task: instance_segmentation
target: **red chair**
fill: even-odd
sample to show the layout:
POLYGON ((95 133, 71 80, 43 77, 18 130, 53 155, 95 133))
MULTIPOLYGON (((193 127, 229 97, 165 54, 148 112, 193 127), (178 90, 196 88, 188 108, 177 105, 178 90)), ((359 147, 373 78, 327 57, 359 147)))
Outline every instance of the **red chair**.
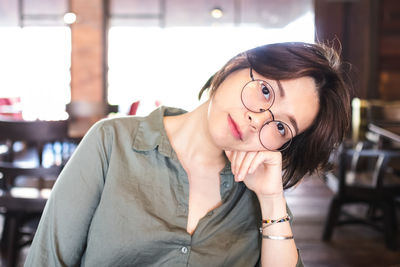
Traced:
POLYGON ((21 101, 21 97, 12 97, 8 98, 0 98, 0 116, 8 117, 14 119, 22 119, 21 101))
POLYGON ((137 110, 140 103, 140 101, 135 101, 137 102, 132 103, 130 107, 130 111, 129 109, 128 115, 136 115, 137 110))

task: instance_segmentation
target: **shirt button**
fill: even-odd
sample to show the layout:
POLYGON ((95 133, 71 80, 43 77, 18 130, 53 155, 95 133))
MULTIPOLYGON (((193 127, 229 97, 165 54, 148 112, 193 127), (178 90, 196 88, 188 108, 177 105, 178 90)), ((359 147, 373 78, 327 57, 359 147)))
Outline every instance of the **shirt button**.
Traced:
POLYGON ((186 213, 187 211, 186 207, 183 205, 179 205, 179 208, 182 213, 186 213))
POLYGON ((230 185, 226 182, 222 182, 224 183, 222 185, 226 188, 230 187, 228 186, 230 185))
POLYGON ((188 252, 188 248, 186 247, 182 247, 181 250, 182 253, 185 254, 188 252))

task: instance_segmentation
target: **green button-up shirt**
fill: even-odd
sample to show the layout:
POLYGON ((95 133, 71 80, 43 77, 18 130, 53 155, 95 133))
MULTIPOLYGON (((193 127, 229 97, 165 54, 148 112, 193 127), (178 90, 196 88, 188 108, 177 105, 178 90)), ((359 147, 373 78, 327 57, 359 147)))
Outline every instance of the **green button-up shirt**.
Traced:
POLYGON ((163 123, 163 116, 182 114, 183 110, 162 107, 156 110, 147 117, 127 117, 104 120, 96 123, 84 138, 60 175, 48 201, 24 266, 202 266, 256 266, 260 257, 261 241, 259 231, 261 219, 259 204, 255 194, 246 188, 244 184, 235 182, 228 162, 220 174, 220 190, 222 205, 211 211, 200 221, 192 236, 186 232, 188 213, 189 187, 187 175, 179 161, 167 137, 163 123))

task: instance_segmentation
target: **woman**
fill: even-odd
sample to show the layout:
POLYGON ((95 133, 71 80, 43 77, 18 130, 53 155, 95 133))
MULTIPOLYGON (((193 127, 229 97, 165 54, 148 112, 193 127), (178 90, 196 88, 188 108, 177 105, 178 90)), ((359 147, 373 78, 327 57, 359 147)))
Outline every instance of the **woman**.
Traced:
POLYGON ((210 89, 210 99, 189 113, 178 109, 162 107, 144 118, 130 117, 103 120, 92 127, 59 177, 44 211, 39 227, 27 258, 26 266, 225 266, 253 266, 259 264, 266 266, 302 266, 289 223, 291 215, 286 206, 283 190, 296 184, 305 175, 325 166, 331 151, 342 139, 349 121, 349 94, 336 50, 323 45, 299 43, 282 43, 263 46, 241 53, 232 59, 206 83, 200 93, 210 89))

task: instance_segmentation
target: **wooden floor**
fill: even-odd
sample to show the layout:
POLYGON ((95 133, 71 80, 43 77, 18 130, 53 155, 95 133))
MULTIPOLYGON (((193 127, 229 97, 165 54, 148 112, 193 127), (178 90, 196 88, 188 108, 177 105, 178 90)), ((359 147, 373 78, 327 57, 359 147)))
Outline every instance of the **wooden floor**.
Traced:
MULTIPOLYGON (((322 230, 330 201, 333 194, 319 177, 311 177, 305 179, 297 188, 286 193, 287 202, 295 218, 293 228, 295 239, 304 263, 308 267, 323 267, 336 266, 345 267, 349 266, 378 267, 400 267, 400 250, 394 252, 385 248, 382 234, 365 226, 342 226, 335 229, 331 243, 325 243, 321 241, 322 230)), ((20 261, 18 266, 22 266, 28 247, 21 254, 20 261)), ((400 240, 399 234, 397 239, 400 240)))
MULTIPOLYGON (((323 227, 330 202, 333 194, 320 177, 310 177, 305 179, 296 189, 287 192, 286 197, 289 206, 294 216, 293 230, 295 237, 297 247, 298 247, 305 266, 309 267, 330 266, 340 267, 353 266, 367 266, 376 267, 385 266, 400 267, 400 249, 397 251, 391 251, 385 248, 384 243, 383 234, 369 227, 360 225, 348 225, 335 228, 331 242, 327 243, 321 241, 323 227)), ((352 211, 363 211, 363 207, 352 206, 352 211)), ((396 240, 400 241, 400 236, 398 232, 396 240)), ((399 223, 400 218, 397 215, 399 223)), ((397 213, 400 214, 399 208, 397 213)))

